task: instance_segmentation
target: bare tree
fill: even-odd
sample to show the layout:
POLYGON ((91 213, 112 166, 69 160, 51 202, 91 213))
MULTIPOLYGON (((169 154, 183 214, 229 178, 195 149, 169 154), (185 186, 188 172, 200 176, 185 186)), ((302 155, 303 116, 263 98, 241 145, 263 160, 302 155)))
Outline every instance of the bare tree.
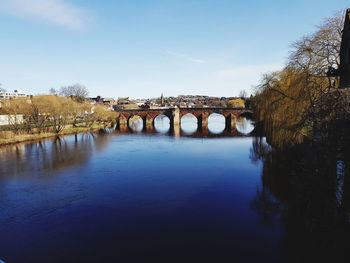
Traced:
POLYGON ((328 122, 333 119, 337 112, 341 112, 345 110, 342 96, 340 92, 335 89, 338 85, 339 79, 329 74, 329 69, 335 69, 339 68, 339 55, 343 24, 343 16, 337 16, 326 20, 317 28, 316 32, 303 37, 298 41, 293 44, 288 61, 285 67, 280 71, 264 75, 254 100, 257 120, 263 121, 265 130, 275 144, 286 144, 302 142, 305 137, 312 137, 317 128, 322 126, 324 122, 328 122))
POLYGON ((71 97, 73 99, 79 102, 83 102, 88 95, 88 91, 86 87, 82 85, 78 84, 76 84, 69 86, 61 87, 59 94, 63 96, 71 97))
POLYGON ((52 96, 34 96, 31 100, 30 106, 29 121, 31 129, 36 132, 41 133, 44 129, 49 123, 49 114, 48 114, 50 110, 53 106, 51 102, 45 98, 52 96))
POLYGON ((91 108, 91 105, 87 104, 85 106, 85 113, 86 111, 85 118, 84 117, 86 127, 90 128, 95 124, 99 125, 103 125, 105 129, 109 126, 113 126, 117 117, 115 112, 110 110, 105 107, 101 105, 96 105, 91 108))
POLYGON ((57 95, 58 93, 56 89, 52 88, 50 88, 49 93, 51 95, 57 95))
MULTIPOLYGON (((328 78, 328 89, 332 88, 337 80, 329 75, 328 72, 330 68, 338 69, 340 61, 339 55, 340 53, 340 47, 342 36, 342 32, 344 21, 344 15, 338 15, 336 16, 325 20, 317 29, 315 33, 305 36, 293 44, 293 48, 290 54, 288 66, 302 71, 310 77, 321 77, 328 78)), ((326 90, 327 93, 329 90, 326 90)))
POLYGON ((71 113, 70 103, 71 99, 69 98, 60 97, 54 96, 52 96, 47 98, 48 102, 53 106, 50 108, 48 113, 50 117, 50 121, 51 121, 53 125, 52 125, 55 132, 57 134, 59 133, 65 128, 69 121, 71 113))
POLYGON ((243 99, 247 98, 248 96, 247 92, 245 90, 241 90, 239 93, 239 97, 243 99))

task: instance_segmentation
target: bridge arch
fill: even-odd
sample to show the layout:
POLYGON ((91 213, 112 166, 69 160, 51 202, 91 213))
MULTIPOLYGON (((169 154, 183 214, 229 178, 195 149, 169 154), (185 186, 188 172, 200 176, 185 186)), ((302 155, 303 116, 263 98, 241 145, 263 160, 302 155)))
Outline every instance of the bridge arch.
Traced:
POLYGON ((162 113, 154 117, 154 119, 153 122, 155 130, 160 133, 165 133, 169 132, 170 128, 170 117, 165 114, 162 113))
POLYGON ((198 128, 198 119, 193 113, 189 112, 188 113, 182 114, 180 118, 180 121, 181 131, 185 133, 186 134, 192 134, 196 132, 198 128))
POLYGON ((255 128, 255 124, 253 118, 253 113, 250 111, 245 111, 241 113, 238 116, 236 123, 236 128, 239 133, 244 135, 248 135, 252 133, 253 132, 255 128))
POLYGON ((208 117, 208 131, 209 129, 210 133, 216 134, 220 134, 225 131, 226 125, 226 120, 224 114, 220 113, 216 113, 214 110, 208 117))
POLYGON ((142 117, 138 115, 134 114, 133 114, 128 117, 127 124, 130 129, 135 132, 141 132, 143 130, 144 126, 144 122, 142 117))

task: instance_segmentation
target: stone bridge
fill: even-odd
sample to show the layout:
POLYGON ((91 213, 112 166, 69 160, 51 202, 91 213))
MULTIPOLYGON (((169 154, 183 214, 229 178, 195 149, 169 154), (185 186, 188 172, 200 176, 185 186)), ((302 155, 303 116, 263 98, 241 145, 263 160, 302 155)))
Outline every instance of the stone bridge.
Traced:
POLYGON ((225 131, 231 132, 236 132, 236 120, 240 117, 252 116, 253 112, 250 110, 242 108, 228 108, 214 107, 192 108, 181 108, 175 107, 169 108, 162 107, 164 108, 150 109, 114 109, 120 114, 118 119, 117 126, 122 130, 128 128, 129 120, 134 116, 138 116, 142 118, 143 122, 143 129, 146 131, 152 131, 154 128, 154 121, 157 116, 164 115, 168 117, 170 121, 170 129, 172 130, 176 129, 176 127, 181 125, 181 118, 187 114, 191 114, 197 118, 198 130, 200 131, 204 131, 208 130, 208 117, 213 113, 222 114, 225 118, 225 131))

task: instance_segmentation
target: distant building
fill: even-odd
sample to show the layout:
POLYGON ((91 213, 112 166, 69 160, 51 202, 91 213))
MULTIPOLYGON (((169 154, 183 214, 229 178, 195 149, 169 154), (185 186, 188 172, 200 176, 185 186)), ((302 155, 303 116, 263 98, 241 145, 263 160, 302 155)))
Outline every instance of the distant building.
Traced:
POLYGON ((163 108, 165 105, 164 100, 163 93, 161 93, 161 96, 160 103, 163 108))
POLYGON ((103 98, 100 96, 95 97, 89 98, 89 100, 91 103, 92 104, 102 104, 106 106, 112 107, 115 103, 115 100, 112 98, 103 98))
POLYGON ((103 98, 102 100, 103 104, 113 105, 115 101, 113 98, 103 98))
POLYGON ((130 98, 128 97, 124 98, 119 98, 118 97, 117 104, 113 106, 114 110, 129 109, 138 109, 139 107, 136 103, 128 99, 130 98))
POLYGON ((100 97, 102 96, 96 96, 98 97, 93 97, 89 98, 89 101, 93 103, 102 103, 103 102, 103 98, 100 97))
POLYGON ((15 98, 26 98, 27 96, 27 95, 23 93, 16 90, 13 91, 15 92, 0 92, 0 100, 7 100, 15 98))
POLYGON ((191 102, 190 101, 187 105, 187 107, 191 108, 196 106, 195 103, 191 102))

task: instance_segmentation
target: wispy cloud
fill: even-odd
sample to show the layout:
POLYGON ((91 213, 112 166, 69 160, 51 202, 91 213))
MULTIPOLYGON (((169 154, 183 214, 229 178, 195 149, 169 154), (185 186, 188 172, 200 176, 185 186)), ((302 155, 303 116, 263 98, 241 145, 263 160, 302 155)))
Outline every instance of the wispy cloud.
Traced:
POLYGON ((67 0, 0 0, 0 11, 19 17, 26 19, 43 21, 47 23, 53 24, 58 26, 62 26, 74 30, 81 30, 85 28, 88 20, 88 15, 86 11, 71 3, 67 0))
POLYGON ((264 73, 281 69, 282 66, 279 64, 255 64, 253 65, 248 65, 236 66, 231 68, 220 70, 216 72, 216 76, 221 79, 233 79, 237 78, 248 77, 254 75, 261 75, 264 73))
POLYGON ((169 55, 175 56, 176 57, 183 58, 183 59, 194 63, 198 63, 202 64, 207 63, 207 61, 203 59, 198 58, 190 56, 186 54, 181 53, 168 50, 166 50, 166 53, 169 55))
POLYGON ((265 73, 282 69, 282 64, 275 63, 277 64, 250 64, 246 65, 236 66, 229 68, 216 71, 214 74, 216 81, 222 83, 226 83, 233 87, 237 88, 237 90, 244 89, 248 90, 258 84, 263 74, 265 73))

